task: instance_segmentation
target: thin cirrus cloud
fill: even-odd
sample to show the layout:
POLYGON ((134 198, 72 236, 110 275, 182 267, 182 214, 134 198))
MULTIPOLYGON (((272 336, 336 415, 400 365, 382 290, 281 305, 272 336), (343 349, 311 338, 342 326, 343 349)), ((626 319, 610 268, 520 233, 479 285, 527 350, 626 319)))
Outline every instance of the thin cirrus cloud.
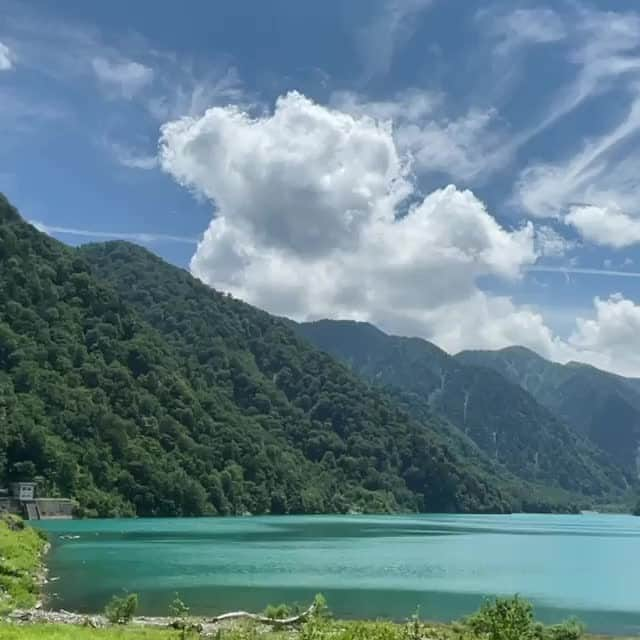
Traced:
POLYGON ((92 67, 98 81, 107 94, 127 99, 131 99, 153 82, 154 72, 150 67, 135 61, 126 59, 118 60, 113 60, 103 57, 97 57, 92 60, 92 67))
POLYGON ((157 168, 158 164, 158 159, 156 155, 143 153, 127 145, 117 142, 108 140, 104 140, 103 144, 108 148, 116 162, 121 165, 128 168, 148 171, 157 168))
POLYGON ((363 69, 363 81, 366 82, 377 76, 385 76, 390 70, 394 56, 398 48, 413 35, 418 18, 422 12, 430 8, 435 0, 382 0, 370 21, 359 29, 356 34, 356 42, 362 63, 363 69))
POLYGON ((45 224, 39 221, 31 220, 30 223, 39 230, 50 235, 59 234, 75 236, 86 238, 118 239, 129 240, 145 244, 149 244, 165 242, 171 242, 195 245, 199 242, 199 238, 195 237, 175 235, 171 234, 145 233, 111 231, 102 231, 76 228, 45 224))

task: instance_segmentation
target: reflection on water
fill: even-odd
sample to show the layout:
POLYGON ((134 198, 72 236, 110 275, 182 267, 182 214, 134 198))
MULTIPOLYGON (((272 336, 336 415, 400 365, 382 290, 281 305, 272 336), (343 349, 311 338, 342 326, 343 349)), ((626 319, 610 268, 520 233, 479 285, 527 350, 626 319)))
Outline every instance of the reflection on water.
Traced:
POLYGON ((84 611, 100 610, 110 595, 125 589, 139 593, 143 613, 165 613, 176 590, 196 613, 211 613, 238 608, 261 609, 273 602, 306 602, 321 590, 337 617, 408 617, 419 605, 423 616, 447 621, 472 612, 486 596, 519 593, 533 600, 539 617, 551 622, 576 614, 595 631, 616 633, 640 631, 640 596, 634 587, 640 575, 640 518, 593 514, 580 516, 369 516, 267 517, 256 518, 101 520, 41 523, 55 542, 49 561, 52 575, 62 578, 48 586, 54 605, 84 611))

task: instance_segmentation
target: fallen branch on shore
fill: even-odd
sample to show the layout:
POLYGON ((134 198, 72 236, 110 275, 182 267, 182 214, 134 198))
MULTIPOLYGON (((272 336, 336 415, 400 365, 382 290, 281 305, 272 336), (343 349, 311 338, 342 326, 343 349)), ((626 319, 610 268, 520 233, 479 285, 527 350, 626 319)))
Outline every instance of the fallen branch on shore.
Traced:
POLYGON ((308 609, 297 615, 285 618, 275 618, 243 611, 228 612, 217 616, 208 620, 208 622, 213 624, 230 620, 247 619, 263 624, 277 626, 283 626, 292 625, 303 622, 313 615, 316 611, 318 604, 314 601, 308 609))

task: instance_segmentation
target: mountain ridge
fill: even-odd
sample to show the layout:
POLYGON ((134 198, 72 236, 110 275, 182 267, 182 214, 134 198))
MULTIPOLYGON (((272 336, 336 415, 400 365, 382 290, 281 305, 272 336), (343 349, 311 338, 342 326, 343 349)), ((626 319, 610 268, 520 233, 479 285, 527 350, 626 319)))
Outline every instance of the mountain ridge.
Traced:
POLYGON ((37 477, 44 493, 78 498, 81 515, 98 516, 137 515, 152 516, 263 513, 291 513, 421 511, 503 512, 522 507, 494 478, 450 450, 427 417, 421 421, 411 417, 385 394, 370 388, 336 360, 300 340, 285 323, 249 305, 207 287, 187 273, 133 244, 117 242, 78 249, 69 247, 26 224, 4 196, 0 196, 0 482, 37 477))
POLYGON ((610 454, 617 463, 637 477, 640 472, 640 382, 634 378, 628 378, 581 363, 560 364, 547 360, 531 351, 508 348, 497 351, 467 350, 455 355, 458 361, 492 369, 524 388, 552 412, 589 438, 598 446, 610 454))
POLYGON ((321 320, 297 325, 300 333, 314 344, 338 357, 371 382, 388 386, 420 398, 436 413, 442 416, 474 440, 483 450, 501 463, 512 473, 527 481, 542 482, 570 490, 588 494, 598 493, 612 482, 621 492, 627 488, 627 479, 614 468, 604 453, 570 428, 520 386, 493 369, 464 364, 435 345, 419 338, 406 338, 377 332, 375 344, 368 339, 371 330, 361 331, 361 326, 355 321, 321 320))

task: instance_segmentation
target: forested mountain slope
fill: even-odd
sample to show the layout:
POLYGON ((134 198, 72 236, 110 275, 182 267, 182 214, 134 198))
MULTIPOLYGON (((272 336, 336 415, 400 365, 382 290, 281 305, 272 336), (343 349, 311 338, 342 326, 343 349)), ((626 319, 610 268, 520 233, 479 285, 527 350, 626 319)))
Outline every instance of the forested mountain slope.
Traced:
POLYGON ((590 438, 593 442, 609 454, 619 464, 637 476, 640 471, 640 385, 637 379, 629 379, 579 363, 569 363, 565 365, 548 361, 530 350, 520 347, 512 347, 497 351, 466 351, 455 356, 459 362, 491 368, 526 390, 556 415, 590 438))
POLYGON ((625 490, 628 484, 624 473, 614 467, 606 455, 556 417, 519 386, 490 369, 463 364, 434 345, 422 339, 391 336, 366 323, 324 320, 298 324, 298 332, 320 348, 342 359, 356 372, 370 380, 394 389, 402 395, 409 409, 424 411, 424 403, 456 426, 478 444, 486 453, 509 469, 514 474, 526 480, 585 494, 598 496, 625 490))
POLYGON ((73 250, 32 228, 0 195, 0 482, 40 475, 45 492, 77 497, 87 514, 196 515, 208 513, 325 512, 360 508, 369 510, 500 511, 513 506, 492 480, 445 447, 431 424, 411 419, 383 394, 368 387, 334 359, 302 342, 285 323, 245 304, 218 293, 138 247, 119 242, 73 250))

